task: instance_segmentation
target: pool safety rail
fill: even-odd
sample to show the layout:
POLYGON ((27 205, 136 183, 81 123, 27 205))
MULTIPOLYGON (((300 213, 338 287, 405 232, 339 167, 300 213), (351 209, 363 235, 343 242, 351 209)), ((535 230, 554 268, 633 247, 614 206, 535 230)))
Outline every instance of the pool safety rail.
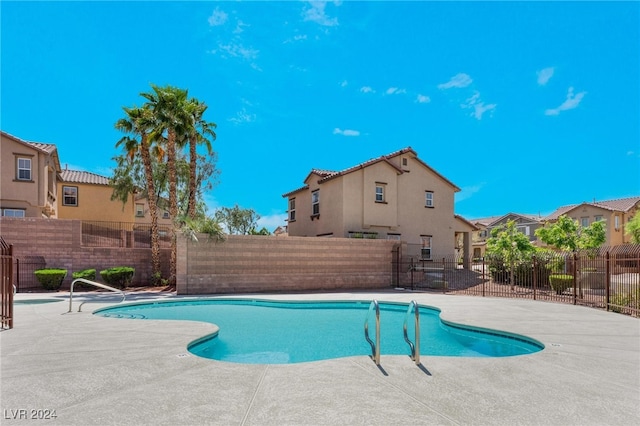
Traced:
MULTIPOLYGON (((122 290, 89 280, 81 278, 73 280, 70 287, 69 304, 69 308, 68 313, 72 312, 72 306, 73 294, 74 286, 76 282, 80 282, 108 290, 114 292, 120 293, 122 295, 122 299, 120 303, 124 301, 126 297, 125 293, 122 290)), ((78 312, 81 312, 82 305, 83 305, 89 301, 83 301, 78 308, 78 312)))
POLYGON ((365 320, 364 327, 365 338, 370 345, 372 350, 372 358, 376 365, 380 366, 380 309, 377 300, 373 300, 370 305, 368 313, 365 320), (375 343, 370 339, 369 334, 369 320, 372 312, 375 312, 375 322, 376 326, 375 335, 375 343))
POLYGON ((415 363, 416 365, 420 365, 420 325, 419 308, 417 302, 413 299, 409 304, 403 325, 404 340, 408 343, 411 353, 411 358, 415 363), (408 321, 412 311, 413 309, 415 320, 414 319, 415 329, 415 335, 414 337, 415 343, 410 340, 408 336, 408 321))

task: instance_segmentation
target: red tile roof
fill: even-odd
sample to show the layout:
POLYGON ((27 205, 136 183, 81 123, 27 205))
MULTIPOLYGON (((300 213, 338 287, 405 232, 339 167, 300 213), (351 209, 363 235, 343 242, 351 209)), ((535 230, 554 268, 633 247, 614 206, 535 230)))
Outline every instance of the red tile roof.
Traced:
POLYGON ((77 171, 65 169, 60 173, 61 181, 71 183, 95 184, 100 185, 109 185, 109 178, 103 176, 88 172, 81 171, 77 171))
POLYGON ((640 197, 629 197, 618 199, 588 202, 584 202, 580 204, 573 204, 560 207, 545 218, 545 220, 555 220, 560 216, 569 212, 580 206, 585 205, 593 206, 612 211, 616 211, 627 212, 638 203, 640 202, 640 197))

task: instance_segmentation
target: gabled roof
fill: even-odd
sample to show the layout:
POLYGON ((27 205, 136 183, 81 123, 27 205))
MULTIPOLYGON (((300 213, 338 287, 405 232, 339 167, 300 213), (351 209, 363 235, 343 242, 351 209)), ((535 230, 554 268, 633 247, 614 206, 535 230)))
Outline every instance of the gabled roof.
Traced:
POLYGON ((487 225, 485 226, 490 226, 495 224, 501 221, 510 216, 517 216, 526 220, 527 220, 540 223, 543 219, 538 215, 523 214, 515 213, 510 212, 502 216, 497 217, 487 225))
POLYGON ((567 213, 581 206, 591 206, 600 208, 611 211, 627 212, 637 204, 640 202, 640 197, 630 197, 618 199, 588 202, 584 202, 580 204, 573 204, 560 207, 545 218, 545 220, 557 220, 559 216, 567 213))
POLYGON ((454 217, 459 220, 471 227, 473 231, 475 231, 479 230, 478 226, 477 226, 473 223, 470 221, 459 215, 455 214, 454 217))
POLYGON ((109 178, 103 176, 88 172, 83 171, 79 171, 64 169, 60 174, 61 182, 74 183, 90 184, 105 185, 109 185, 109 178))
MULTIPOLYGON (((461 190, 454 184, 417 157, 417 152, 410 147, 406 147, 406 148, 372 159, 340 171, 332 171, 320 169, 312 169, 305 179, 305 184, 311 176, 315 174, 319 177, 318 183, 320 184, 332 179, 354 172, 378 163, 384 162, 395 169, 398 174, 402 174, 406 172, 389 160, 393 158, 408 153, 413 154, 413 158, 426 168, 435 174, 453 187, 455 192, 457 192, 461 190)), ((302 187, 284 194, 283 197, 288 197, 294 193, 310 188, 306 185, 302 187)))
POLYGON ((45 154, 50 155, 54 158, 56 169, 58 171, 62 170, 61 169, 57 153, 57 149, 56 145, 44 143, 27 141, 19 138, 4 131, 0 131, 0 134, 19 143, 29 147, 45 154))
POLYGON ((487 217, 474 219, 468 220, 471 222, 477 225, 486 226, 484 227, 488 226, 495 221, 504 216, 490 216, 492 217, 487 217))

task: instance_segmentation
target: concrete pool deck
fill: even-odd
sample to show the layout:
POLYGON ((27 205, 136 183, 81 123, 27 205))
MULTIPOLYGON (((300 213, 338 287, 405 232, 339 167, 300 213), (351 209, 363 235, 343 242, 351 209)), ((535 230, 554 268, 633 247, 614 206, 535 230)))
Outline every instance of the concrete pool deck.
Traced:
MULTIPOLYGON (((232 296, 268 299, 415 301, 440 308, 444 319, 454 322, 523 334, 542 342, 547 347, 537 354, 504 358, 422 357, 423 369, 416 366, 408 356, 382 356, 380 369, 366 356, 288 365, 241 365, 210 360, 191 355, 186 348, 190 342, 215 330, 213 325, 194 322, 115 319, 92 315, 92 310, 112 304, 107 302, 85 304, 81 313, 76 312, 79 301, 94 295, 74 296, 74 313, 68 313, 68 293, 18 294, 16 300, 59 298, 60 302, 41 304, 15 304, 14 329, 0 331, 0 417, 2 425, 55 424, 72 425, 328 425, 456 424, 501 425, 631 425, 640 424, 640 319, 586 307, 522 300, 439 295, 406 292, 252 295, 232 296), (56 418, 48 421, 33 418, 55 410, 56 418)), ((126 301, 176 299, 169 293, 131 293, 126 301)))

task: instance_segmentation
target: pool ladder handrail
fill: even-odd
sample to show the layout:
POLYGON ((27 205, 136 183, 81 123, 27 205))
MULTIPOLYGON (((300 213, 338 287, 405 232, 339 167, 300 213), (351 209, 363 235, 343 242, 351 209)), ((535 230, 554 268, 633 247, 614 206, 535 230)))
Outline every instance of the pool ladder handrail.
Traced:
POLYGON ((373 300, 369 306, 369 310, 367 316, 365 320, 364 327, 365 338, 370 345, 372 350, 372 358, 376 365, 380 366, 380 309, 377 300, 373 300), (372 311, 375 311, 376 325, 375 339, 375 343, 370 339, 369 334, 369 320, 372 311))
POLYGON ((409 303, 409 304, 404 321, 403 327, 404 339, 410 345, 411 358, 415 363, 416 365, 420 365, 420 325, 419 308, 417 302, 414 300, 409 303), (410 340, 408 336, 408 320, 411 314, 412 308, 415 315, 415 344, 410 340))
MULTIPOLYGON (((115 292, 122 294, 122 300, 118 303, 122 303, 125 300, 126 296, 122 290, 112 287, 93 281, 81 278, 79 278, 72 281, 70 288, 69 303, 69 308, 68 313, 72 312, 72 308, 73 290, 75 282, 80 282, 98 287, 115 292)), ((78 308, 78 312, 81 312, 82 305, 89 301, 83 301, 78 308)))

